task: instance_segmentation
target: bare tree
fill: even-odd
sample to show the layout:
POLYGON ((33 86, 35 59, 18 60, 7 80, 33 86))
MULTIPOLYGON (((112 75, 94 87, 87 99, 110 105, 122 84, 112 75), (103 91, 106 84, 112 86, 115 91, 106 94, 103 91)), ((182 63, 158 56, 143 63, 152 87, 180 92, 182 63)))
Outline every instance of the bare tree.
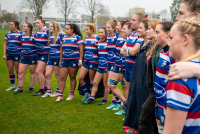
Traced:
POLYGON ((97 22, 98 20, 98 24, 101 28, 102 27, 104 26, 104 28, 106 23, 110 18, 110 11, 109 7, 104 5, 105 4, 99 3, 98 15, 97 22))
POLYGON ((75 12, 77 5, 78 7, 79 1, 80 0, 56 0, 56 4, 59 9, 58 9, 61 14, 65 17, 65 24, 66 26, 66 22, 70 14, 75 12))
POLYGON ((97 12, 98 10, 99 0, 83 0, 84 7, 91 19, 91 23, 94 23, 94 16, 97 12))
POLYGON ((164 9, 159 12, 160 16, 160 19, 163 21, 171 20, 169 18, 170 14, 167 9, 164 9))
POLYGON ((43 10, 44 9, 48 7, 48 4, 50 0, 21 0, 21 2, 19 8, 22 9, 27 9, 32 10, 33 14, 36 16, 38 16, 42 14, 43 10))

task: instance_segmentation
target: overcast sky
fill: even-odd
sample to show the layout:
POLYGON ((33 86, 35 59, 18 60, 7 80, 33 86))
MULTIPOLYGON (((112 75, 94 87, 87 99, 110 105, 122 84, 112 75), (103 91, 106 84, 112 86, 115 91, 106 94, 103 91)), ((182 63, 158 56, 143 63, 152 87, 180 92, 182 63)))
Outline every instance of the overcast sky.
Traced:
MULTIPOLYGON (((153 11, 158 12, 164 9, 167 9, 169 12, 169 8, 173 0, 100 0, 103 4, 108 6, 110 9, 111 15, 115 17, 119 16, 123 16, 128 12, 130 8, 138 7, 145 8, 146 13, 147 12, 151 12, 153 11)), ((1 8, 3 10, 8 10, 8 12, 16 12, 20 11, 15 7, 20 3, 21 0, 0 0, 1 8)), ((57 0, 51 0, 50 4, 49 9, 44 11, 43 16, 50 17, 61 17, 61 16, 58 12, 57 8, 55 6, 55 1, 57 0)), ((78 7, 77 10, 80 14, 83 13, 87 14, 86 13, 84 9, 85 8, 78 7)))

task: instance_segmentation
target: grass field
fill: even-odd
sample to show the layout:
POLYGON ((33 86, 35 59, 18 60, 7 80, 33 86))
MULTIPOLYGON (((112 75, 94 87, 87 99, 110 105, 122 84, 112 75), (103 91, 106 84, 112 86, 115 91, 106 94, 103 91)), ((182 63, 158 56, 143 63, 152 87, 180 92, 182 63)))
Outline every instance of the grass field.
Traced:
MULTIPOLYGON (((65 90, 63 95, 64 99, 62 102, 58 103, 55 102, 56 98, 43 98, 40 96, 32 96, 32 93, 27 93, 29 87, 30 79, 30 75, 29 70, 27 70, 25 83, 24 88, 24 92, 19 94, 14 95, 12 91, 5 92, 6 88, 10 87, 10 82, 7 69, 6 62, 3 58, 3 48, 4 36, 8 31, 4 30, 0 30, 0 47, 1 51, 0 56, 0 111, 0 134, 14 133, 18 134, 29 133, 48 133, 83 134, 124 134, 124 129, 123 131, 122 126, 124 115, 120 116, 114 115, 115 111, 105 109, 111 102, 111 97, 113 96, 109 95, 109 100, 107 105, 102 106, 98 106, 97 103, 103 99, 101 98, 95 99, 95 103, 90 105, 83 105, 81 102, 82 96, 79 95, 77 87, 75 93, 75 98, 71 101, 65 101, 69 93, 69 79, 67 79, 66 84, 65 90)), ((54 74, 52 76, 52 89, 54 90, 56 87, 56 82, 54 74)), ((39 88, 37 81, 36 83, 34 92, 37 92, 39 88)))

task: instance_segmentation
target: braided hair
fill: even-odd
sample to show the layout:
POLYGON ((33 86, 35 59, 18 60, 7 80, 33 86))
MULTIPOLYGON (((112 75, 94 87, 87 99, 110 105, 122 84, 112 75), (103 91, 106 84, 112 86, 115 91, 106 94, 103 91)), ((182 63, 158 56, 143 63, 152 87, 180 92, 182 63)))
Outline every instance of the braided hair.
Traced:
POLYGON ((29 29, 30 27, 29 36, 29 40, 28 40, 29 42, 32 34, 33 26, 31 23, 26 23, 28 27, 29 29))

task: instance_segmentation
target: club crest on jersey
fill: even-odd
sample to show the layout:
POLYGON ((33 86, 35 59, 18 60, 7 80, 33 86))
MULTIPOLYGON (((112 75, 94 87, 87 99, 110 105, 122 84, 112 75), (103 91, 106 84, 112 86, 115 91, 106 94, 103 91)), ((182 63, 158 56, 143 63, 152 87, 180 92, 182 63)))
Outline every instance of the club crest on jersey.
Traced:
POLYGON ((71 42, 74 42, 76 40, 72 39, 71 42))
POLYGON ((114 40, 113 38, 111 42, 114 42, 114 40))
POLYGON ((166 66, 167 62, 168 61, 163 60, 161 66, 162 68, 166 66))
POLYGON ((44 34, 41 34, 41 37, 44 37, 44 34))
POLYGON ((120 44, 124 43, 122 42, 124 41, 120 41, 120 44))
POLYGON ((15 35, 15 38, 18 38, 18 35, 15 35))

